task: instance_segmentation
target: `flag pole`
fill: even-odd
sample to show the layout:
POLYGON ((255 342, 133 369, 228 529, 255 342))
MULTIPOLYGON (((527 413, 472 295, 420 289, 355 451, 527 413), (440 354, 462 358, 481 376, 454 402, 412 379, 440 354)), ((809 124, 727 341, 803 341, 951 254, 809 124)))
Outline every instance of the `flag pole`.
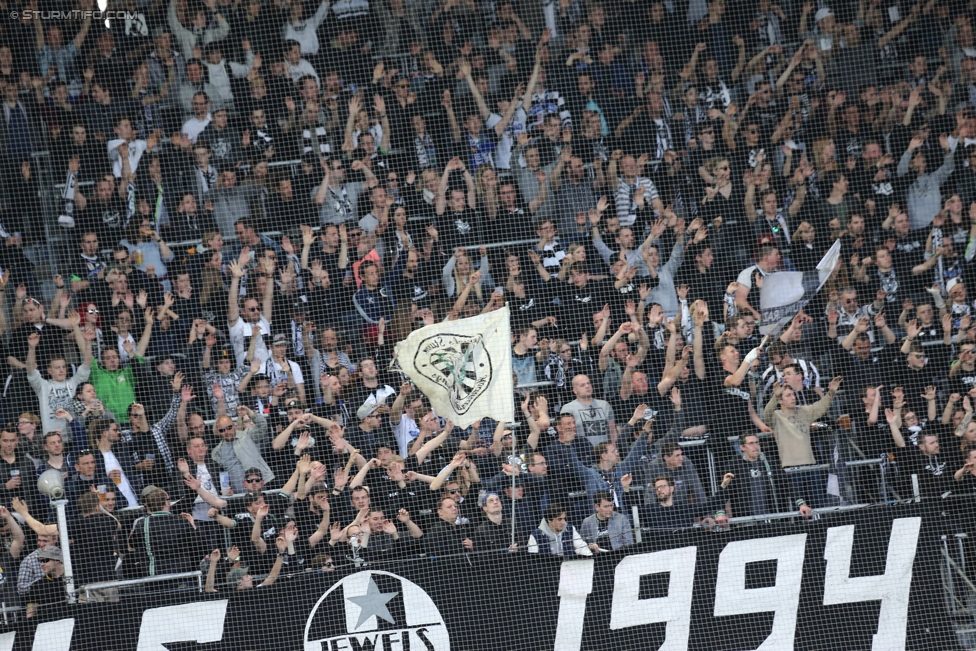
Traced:
MULTIPOLYGON (((510 545, 515 544, 515 534, 516 530, 515 523, 516 518, 515 515, 515 492, 516 488, 515 483, 516 474, 514 465, 513 464, 511 497, 512 499, 511 526, 511 540, 510 545)), ((516 450, 515 433, 513 430, 512 435, 512 454, 510 459, 515 460, 516 456, 516 450)))

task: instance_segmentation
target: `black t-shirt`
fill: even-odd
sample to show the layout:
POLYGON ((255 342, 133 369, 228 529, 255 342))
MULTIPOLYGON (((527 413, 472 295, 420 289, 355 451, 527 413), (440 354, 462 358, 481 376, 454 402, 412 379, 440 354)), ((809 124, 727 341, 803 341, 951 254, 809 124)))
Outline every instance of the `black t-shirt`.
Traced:
POLYGON ((476 212, 470 207, 459 213, 446 212, 437 219, 436 225, 440 241, 445 249, 450 252, 459 247, 476 246, 482 244, 481 236, 480 220, 476 212))
POLYGON ((917 447, 906 442, 906 447, 894 449, 902 497, 912 495, 911 475, 918 475, 920 493, 923 497, 936 498, 947 492, 953 491, 959 488, 953 480, 953 473, 955 468, 950 467, 947 455, 924 456, 917 447))
POLYGON ((950 393, 956 393, 964 397, 969 391, 976 387, 976 368, 972 371, 967 371, 961 367, 959 373, 949 381, 950 393))
POLYGON ((605 305, 610 302, 611 293, 615 291, 613 285, 607 280, 589 280, 584 287, 580 288, 569 282, 561 283, 560 292, 560 298, 563 304, 563 312, 560 319, 559 325, 569 328, 569 332, 580 333, 592 331, 593 327, 592 315, 602 310, 605 305))
MULTIPOLYGON (((690 304, 699 299, 703 300, 708 304, 709 314, 719 315, 723 314, 724 296, 728 284, 714 265, 703 274, 698 271, 694 260, 689 260, 687 258, 679 271, 676 287, 686 283, 689 287, 688 300, 690 304)), ((719 252, 713 250, 713 255, 719 252)))
POLYGON ((99 271, 106 269, 106 264, 99 258, 89 258, 79 253, 73 262, 69 275, 69 282, 81 280, 88 280, 90 287, 75 294, 80 302, 89 301, 97 301, 97 297, 95 288, 99 282, 97 275, 99 271))
POLYGON ((67 610, 66 603, 67 595, 63 577, 52 578, 45 575, 31 585, 25 600, 27 604, 38 604, 36 619, 42 621, 52 621, 60 618, 67 610))
POLYGON ((77 519, 72 532, 72 544, 71 551, 76 577, 80 577, 80 584, 110 581, 116 579, 114 569, 117 561, 116 546, 118 531, 118 523, 109 515, 101 513, 77 519))
POLYGON ((513 293, 508 295, 508 300, 510 304, 512 327, 516 331, 548 316, 554 315, 557 311, 556 307, 551 305, 537 292, 526 288, 525 295, 520 298, 513 293))
POLYGON ((106 202, 93 199, 87 205, 85 210, 78 212, 80 224, 83 230, 93 230, 98 234, 100 243, 104 246, 115 245, 124 237, 124 231, 129 221, 127 203, 115 194, 106 202))
POLYGON ((928 274, 921 274, 917 277, 912 275, 912 269, 925 262, 925 233, 920 231, 910 233, 904 238, 895 238, 895 249, 891 254, 893 267, 899 280, 899 286, 907 290, 920 289, 927 285, 928 274))
POLYGON ((277 555, 276 540, 279 533, 279 524, 284 525, 276 517, 270 514, 263 519, 261 536, 267 547, 265 554, 260 554, 251 541, 251 534, 255 520, 248 512, 235 515, 235 526, 232 532, 232 541, 240 550, 243 564, 248 566, 252 574, 267 574, 273 565, 277 555))
POLYGON ((713 430, 724 436, 739 436, 742 432, 754 429, 750 419, 749 406, 751 398, 746 380, 737 386, 724 387, 724 380, 734 374, 719 369, 718 379, 715 388, 715 396, 713 404, 716 414, 721 414, 721 416, 712 420, 713 430))
POLYGON ((856 429, 856 441, 858 446, 864 453, 866 458, 877 458, 894 449, 894 442, 883 412, 879 414, 878 421, 873 425, 868 424, 868 416, 867 412, 860 412, 853 418, 856 429))
MULTIPOLYGON (((764 151, 768 154, 771 151, 767 143, 764 143, 762 137, 755 146, 750 147, 739 133, 736 137, 737 145, 736 150, 732 157, 732 179, 741 179, 745 172, 755 170, 757 165, 757 157, 760 151, 764 151)), ((766 155, 764 160, 769 161, 770 157, 766 155)))

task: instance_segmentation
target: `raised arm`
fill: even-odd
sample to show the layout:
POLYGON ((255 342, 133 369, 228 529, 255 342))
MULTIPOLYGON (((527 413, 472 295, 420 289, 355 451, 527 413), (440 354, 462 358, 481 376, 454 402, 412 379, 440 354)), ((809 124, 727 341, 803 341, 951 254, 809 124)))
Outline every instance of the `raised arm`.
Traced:
POLYGON ((466 61, 462 60, 459 64, 459 68, 458 75, 465 80, 474 100, 482 119, 486 121, 490 118, 491 112, 486 104, 484 99, 477 87, 470 73, 470 66, 466 61))
POLYGON ((448 419, 442 432, 428 441, 417 451, 416 455, 418 466, 422 464, 430 453, 444 442, 450 435, 453 429, 453 423, 448 419))
POLYGON ((724 387, 739 387, 744 380, 748 371, 752 364, 758 357, 760 353, 759 348, 754 348, 742 361, 738 369, 731 375, 724 379, 724 387))
POLYGON ((155 317, 154 310, 148 306, 144 313, 144 318, 145 322, 144 329, 136 348, 135 355, 138 357, 144 357, 150 341, 155 317))
MULTIPOLYGON (((228 296, 228 308, 227 315, 228 323, 232 326, 236 323, 239 318, 239 288, 241 279, 245 274, 244 269, 239 265, 238 261, 231 261, 228 265, 231 271, 232 276, 228 296)), ((247 247, 242 252, 243 256, 247 247)))

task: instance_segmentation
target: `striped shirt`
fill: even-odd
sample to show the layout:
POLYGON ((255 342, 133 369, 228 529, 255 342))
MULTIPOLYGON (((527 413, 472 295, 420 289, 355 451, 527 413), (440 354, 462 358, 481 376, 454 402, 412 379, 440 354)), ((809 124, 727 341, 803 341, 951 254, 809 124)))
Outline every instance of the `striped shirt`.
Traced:
POLYGON ((653 201, 659 199, 659 195, 654 184, 649 178, 637 176, 634 184, 628 183, 623 177, 619 177, 615 197, 616 212, 621 227, 631 227, 636 220, 637 210, 637 205, 634 200, 638 187, 644 188, 645 205, 649 205, 653 201))
POLYGON ((525 123, 527 132, 531 132, 536 129, 541 129, 546 118, 550 115, 558 115, 564 127, 571 126, 571 113, 559 91, 549 90, 544 92, 533 94, 531 107, 525 123))

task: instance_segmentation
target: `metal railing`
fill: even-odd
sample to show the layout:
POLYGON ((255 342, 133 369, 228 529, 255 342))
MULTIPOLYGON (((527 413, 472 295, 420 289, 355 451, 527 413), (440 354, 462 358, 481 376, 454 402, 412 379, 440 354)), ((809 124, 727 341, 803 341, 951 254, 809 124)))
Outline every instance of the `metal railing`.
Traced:
POLYGON ((91 591, 115 588, 123 588, 177 580, 195 578, 197 582, 198 592, 203 592, 203 573, 199 570, 196 571, 172 574, 160 575, 134 579, 87 584, 83 588, 86 595, 86 600, 90 600, 91 591))
MULTIPOLYGON (((729 519, 730 524, 737 524, 761 522, 794 518, 803 518, 802 514, 798 511, 791 511, 787 512, 763 514, 748 516, 733 517, 729 519)), ((877 506, 873 504, 857 504, 855 505, 841 505, 811 509, 814 515, 819 516, 828 514, 855 511, 877 506)))

